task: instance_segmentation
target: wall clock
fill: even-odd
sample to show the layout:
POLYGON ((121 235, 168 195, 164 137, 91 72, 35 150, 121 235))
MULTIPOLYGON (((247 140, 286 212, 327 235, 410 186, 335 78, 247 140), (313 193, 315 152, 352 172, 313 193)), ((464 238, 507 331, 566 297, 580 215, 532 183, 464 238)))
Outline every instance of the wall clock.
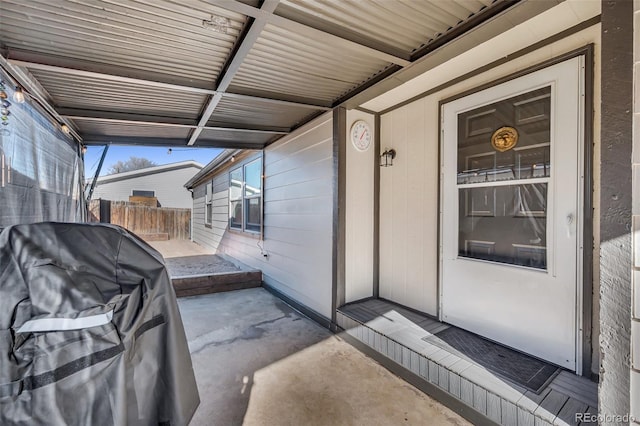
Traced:
POLYGON ((371 144, 372 134, 371 129, 369 125, 366 121, 362 120, 357 120, 352 124, 350 132, 350 138, 353 145, 358 151, 366 151, 371 144))

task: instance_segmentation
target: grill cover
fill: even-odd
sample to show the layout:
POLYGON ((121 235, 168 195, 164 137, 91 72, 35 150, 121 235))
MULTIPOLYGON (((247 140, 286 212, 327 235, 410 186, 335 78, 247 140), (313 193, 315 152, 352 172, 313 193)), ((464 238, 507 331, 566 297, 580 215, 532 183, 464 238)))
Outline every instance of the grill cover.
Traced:
POLYGON ((200 402, 186 339, 173 288, 161 255, 136 236, 117 226, 97 224, 41 223, 8 227, 0 235, 0 425, 187 425, 200 402))

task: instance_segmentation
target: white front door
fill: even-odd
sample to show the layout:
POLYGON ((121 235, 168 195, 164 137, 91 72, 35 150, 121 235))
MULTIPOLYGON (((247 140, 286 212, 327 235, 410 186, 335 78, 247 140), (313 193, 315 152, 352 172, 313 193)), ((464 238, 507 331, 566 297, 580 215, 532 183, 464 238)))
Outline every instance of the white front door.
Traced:
POLYGON ((442 145, 441 314, 442 320, 576 372, 579 346, 577 341, 580 267, 582 168, 582 110, 580 106, 583 82, 583 57, 578 57, 442 105, 443 134, 442 145))

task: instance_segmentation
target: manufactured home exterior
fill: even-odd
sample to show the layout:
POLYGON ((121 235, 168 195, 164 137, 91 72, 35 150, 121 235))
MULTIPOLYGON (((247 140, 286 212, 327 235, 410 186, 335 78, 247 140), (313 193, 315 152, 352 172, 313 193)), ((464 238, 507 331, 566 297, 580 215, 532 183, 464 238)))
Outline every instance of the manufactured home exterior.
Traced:
POLYGON ((104 199, 114 201, 129 201, 130 196, 156 197, 158 201, 159 207, 180 208, 191 208, 192 204, 191 193, 184 188, 183 183, 201 170, 203 165, 194 161, 184 161, 158 166, 150 167, 138 170, 107 175, 98 177, 97 182, 92 198, 97 199, 104 199))
POLYGON ((461 326, 581 374, 598 374, 598 347, 588 332, 579 336, 578 329, 591 330, 596 319, 598 281, 594 282, 592 252, 585 253, 582 239, 586 230, 597 252, 600 243, 593 239, 593 215, 598 216, 598 206, 585 205, 585 199, 593 199, 594 185, 584 177, 593 175, 600 140, 584 110, 600 118, 600 82, 593 69, 599 66, 600 24, 592 19, 600 12, 596 2, 566 2, 469 50, 356 108, 327 113, 261 151, 237 155, 194 183, 194 225, 202 230, 193 240, 264 270, 267 284, 272 277, 276 288, 331 319, 330 275, 325 275, 331 268, 331 241, 334 191, 343 189, 345 270, 343 304, 376 296, 461 326), (233 172, 264 163, 262 228, 253 230, 233 227, 233 172), (519 143, 503 153, 490 146, 492 133, 503 125, 519 131, 519 143), (511 308, 493 321, 506 324, 515 311, 526 319, 510 332, 495 324, 479 325, 487 309, 495 316, 505 304, 511 308), (369 125, 373 142, 363 150, 350 142, 352 124, 362 120, 369 125), (339 188, 334 186, 333 129, 340 132, 345 168, 336 171, 339 188), (567 297, 557 310, 566 314, 545 326, 541 314, 549 303, 567 297), (491 288, 497 275, 505 277, 504 288, 475 292, 483 275, 491 288), (397 153, 391 167, 378 167, 379 154, 391 148, 397 153), (524 31, 540 33, 535 38, 548 41, 537 48, 529 46, 527 38, 514 36, 524 31), (562 336, 572 336, 560 352, 561 337, 545 340, 562 323, 562 336), (540 334, 510 338, 537 322, 540 334), (203 220, 208 196, 213 202, 213 219, 208 223, 203 220), (556 14, 567 17, 559 22, 543 24, 556 14), (475 299, 482 306, 476 316, 471 310, 475 299), (503 170, 515 160, 518 170, 503 170), (457 282, 475 283, 470 287, 458 287, 457 282), (514 230, 510 235, 500 231, 504 226, 514 230), (543 276, 557 277, 543 285, 543 276), (561 218, 549 218, 553 208, 561 218), (512 61, 500 59, 517 53, 512 61), (553 37, 564 30, 566 37, 553 37))
MULTIPOLYGON (((602 347, 615 325, 601 319, 600 307, 612 290, 601 269, 611 267, 602 251, 607 220, 602 219, 603 110, 606 106, 602 11, 600 2, 566 1, 480 44, 442 58, 403 83, 366 102, 320 116, 260 151, 230 153, 187 184, 194 192, 194 241, 264 270, 264 283, 299 305, 318 321, 347 329, 355 323, 340 312, 342 306, 373 298, 388 301, 472 332, 558 366, 588 380, 595 379, 613 358, 602 359, 602 347), (230 197, 231 173, 259 161, 264 167, 261 189, 262 219, 260 230, 232 229, 234 196, 230 197), (364 147, 351 134, 357 123, 365 121, 371 142, 364 147), (390 167, 380 167, 381 156, 393 148, 395 154, 390 167), (213 203, 211 224, 204 223, 207 199, 213 203)), ((611 369, 605 381, 620 373, 631 379, 632 407, 637 415, 637 363, 611 369)), ((608 404, 607 395, 600 395, 600 403, 608 404)))
MULTIPOLYGON (((1 197, 11 188, 17 212, 1 224, 48 219, 81 220, 82 145, 127 144, 226 148, 226 152, 196 173, 176 179, 193 207, 193 241, 263 271, 264 286, 419 388, 451 406, 478 424, 640 424, 640 228, 640 76, 640 1, 625 0, 422 1, 419 15, 407 2, 346 2, 217 0, 179 7, 123 2, 116 11, 101 6, 40 9, 31 3, 5 2, 0 8, 14 18, 0 27, 3 76, 30 92, 29 104, 47 113, 50 121, 44 132, 66 165, 62 174, 45 152, 30 156, 18 137, 34 138, 24 131, 0 139, 4 158, 1 197), (550 373, 536 387, 513 381, 480 361, 472 362, 456 348, 433 342, 449 331, 517 355, 516 369, 550 373), (61 197, 63 215, 21 217, 24 187, 35 187, 31 200, 43 213, 51 202, 47 196, 61 197), (83 22, 105 17, 86 40, 77 40, 76 22, 60 18, 58 10, 83 22), (146 31, 149 16, 161 16, 165 24, 146 31), (49 171, 41 175, 23 166, 39 162, 49 171), (67 192, 47 188, 68 179, 67 192)), ((124 191, 153 192, 157 188, 135 187, 124 191)))

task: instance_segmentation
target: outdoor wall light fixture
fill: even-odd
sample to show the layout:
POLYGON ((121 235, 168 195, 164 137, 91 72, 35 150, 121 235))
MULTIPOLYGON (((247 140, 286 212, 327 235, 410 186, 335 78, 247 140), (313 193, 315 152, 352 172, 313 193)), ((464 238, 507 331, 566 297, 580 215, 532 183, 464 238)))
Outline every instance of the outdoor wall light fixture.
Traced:
POLYGON ((380 166, 383 167, 388 167, 393 165, 393 158, 394 160, 396 156, 396 152, 395 149, 391 149, 385 148, 385 151, 381 154, 380 159, 380 166))
POLYGON ((70 134, 71 130, 70 129, 66 124, 62 124, 61 126, 61 130, 66 134, 70 134))
POLYGON ((25 102, 25 97, 24 93, 20 87, 15 87, 15 90, 12 96, 13 101, 20 104, 25 102))

